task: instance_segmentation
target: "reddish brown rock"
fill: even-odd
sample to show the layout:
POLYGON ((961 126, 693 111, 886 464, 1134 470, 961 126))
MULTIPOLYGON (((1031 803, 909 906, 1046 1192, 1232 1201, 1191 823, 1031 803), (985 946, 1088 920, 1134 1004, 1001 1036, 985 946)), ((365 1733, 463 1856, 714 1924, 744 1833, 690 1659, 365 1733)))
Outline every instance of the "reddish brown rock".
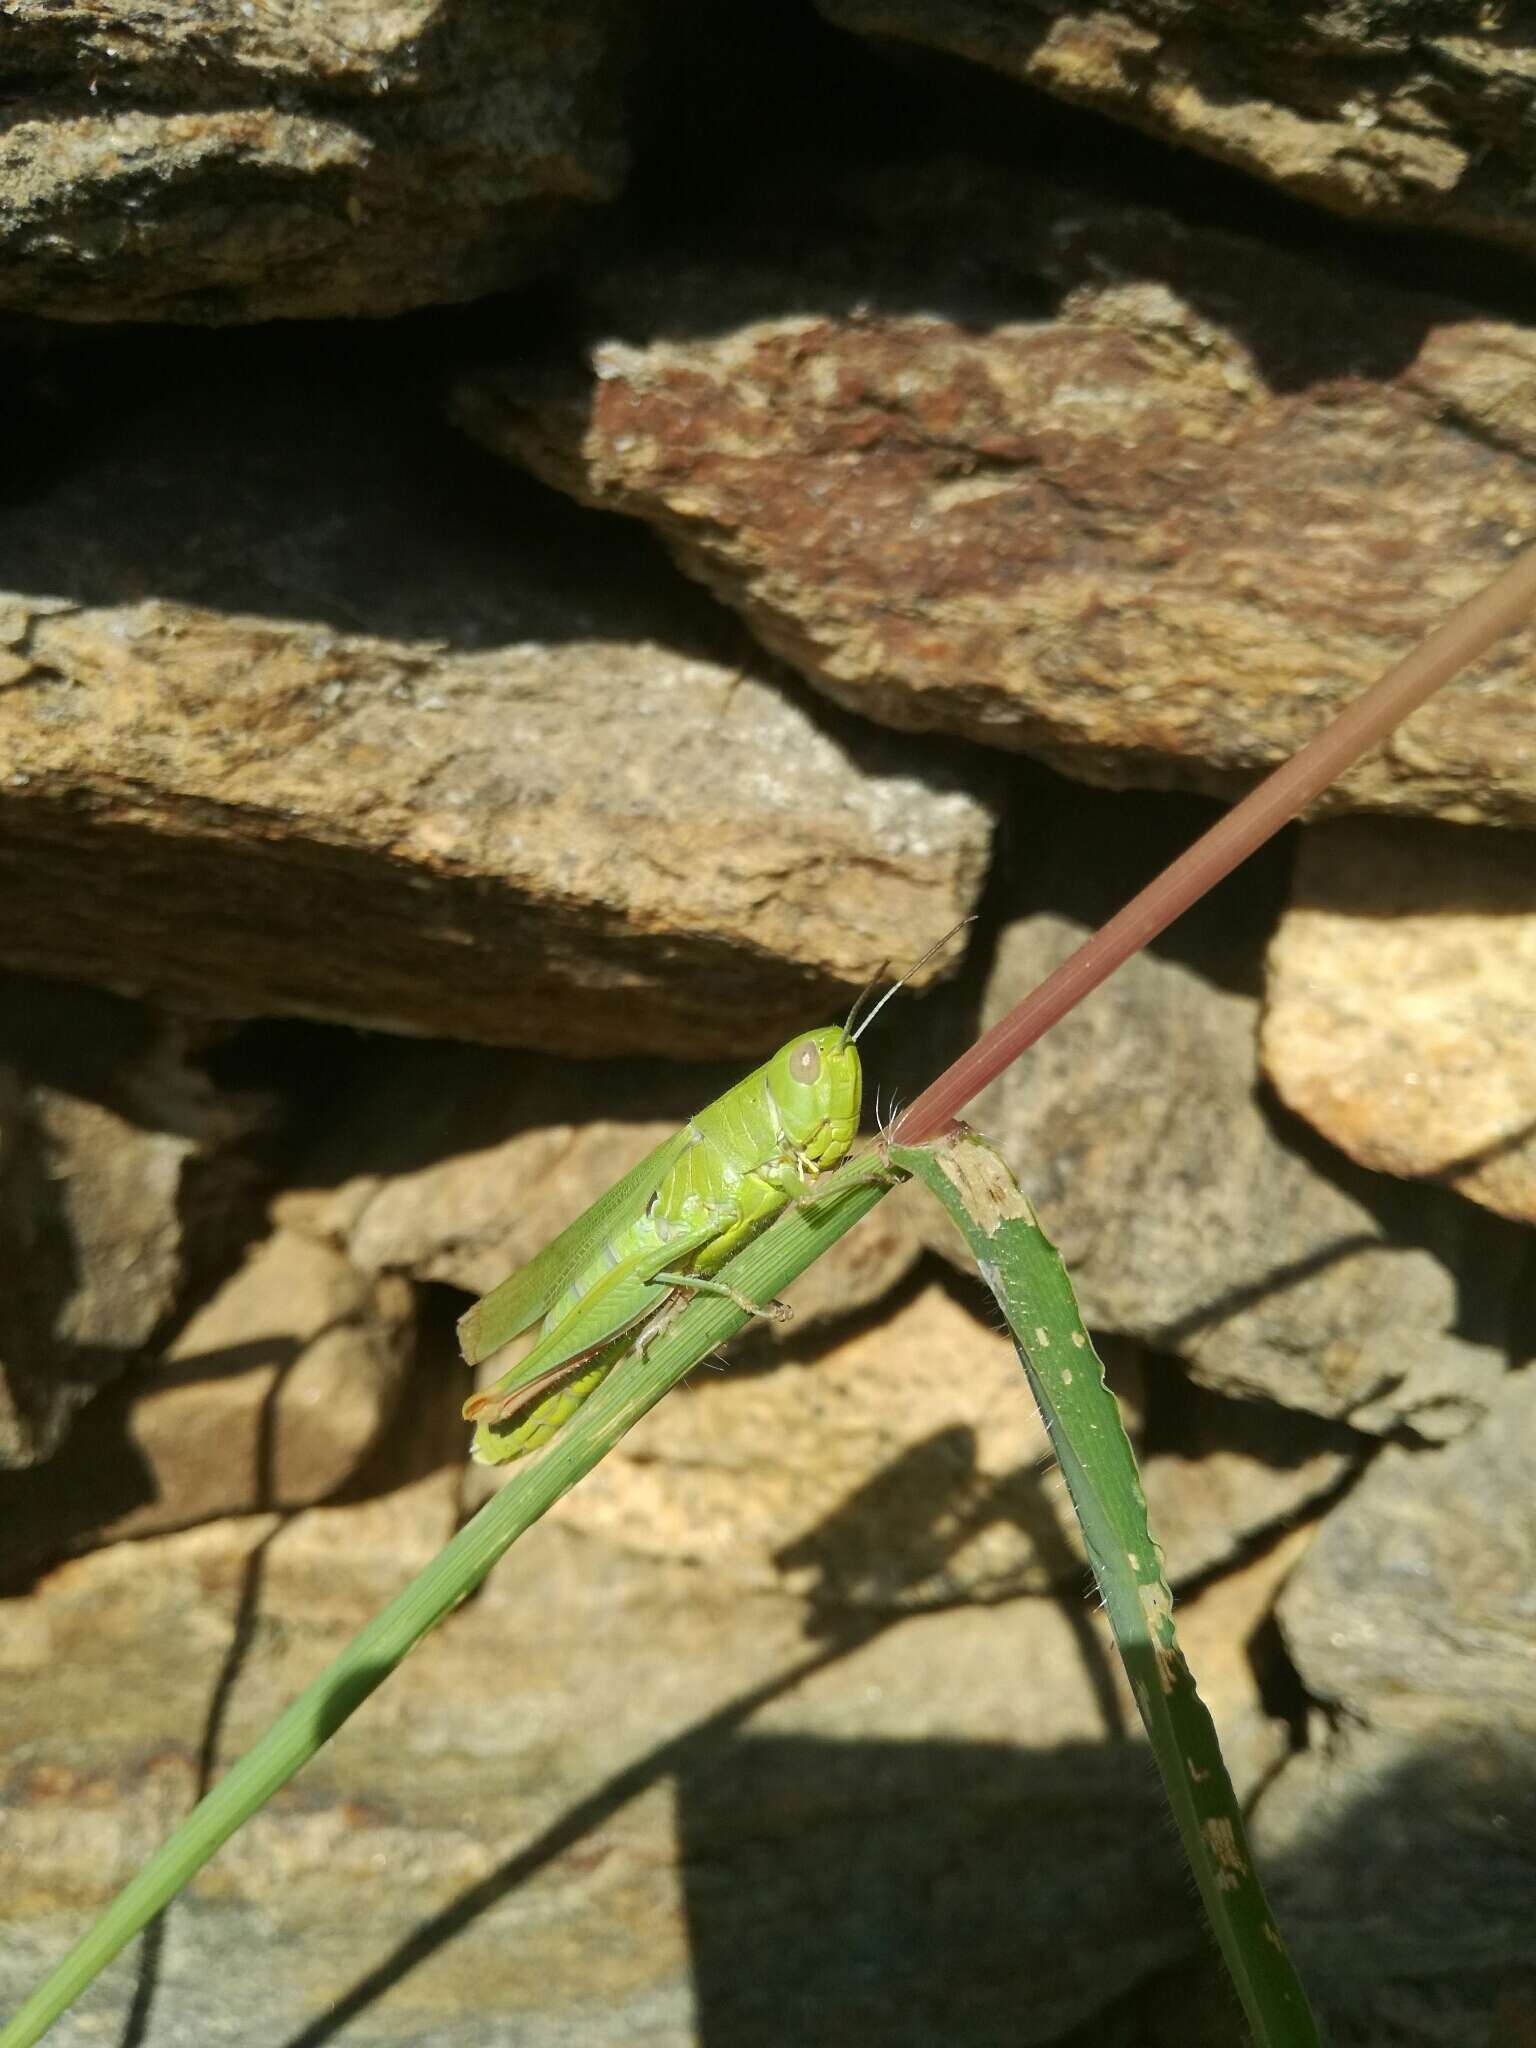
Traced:
MULTIPOLYGON (((874 719, 1029 752, 1087 780, 1232 791, 1283 757, 1536 534, 1536 341, 1528 331, 1316 261, 1060 188, 948 163, 785 197, 704 260, 618 264, 590 286, 583 370, 541 384, 525 368, 476 378, 459 394, 459 416, 480 437, 586 501, 646 519, 675 555, 819 688, 874 719), (957 271, 949 249, 962 220, 967 262, 957 271)), ((1346 777, 1331 803, 1497 822, 1536 822, 1536 749, 1527 688, 1536 628, 1525 628, 1346 777)))

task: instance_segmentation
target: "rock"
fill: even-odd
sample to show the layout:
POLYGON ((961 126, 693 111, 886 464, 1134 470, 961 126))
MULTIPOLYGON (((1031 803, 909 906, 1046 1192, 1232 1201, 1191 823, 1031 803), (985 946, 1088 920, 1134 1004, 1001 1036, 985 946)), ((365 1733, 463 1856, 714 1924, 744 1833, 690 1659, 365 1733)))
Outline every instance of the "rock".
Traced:
MULTIPOLYGON (((654 559, 535 494, 512 491, 470 449, 397 419, 399 391, 336 354, 291 368, 280 351, 220 375, 218 352, 179 381, 162 369, 157 396, 0 523, 0 649, 10 668, 0 707, 0 959, 159 994, 227 1017, 276 1012, 581 1053, 648 1050, 676 1058, 768 1051, 808 1016, 838 1013, 886 957, 911 958, 971 907, 984 877, 993 814, 934 751, 861 733, 775 684, 763 662, 708 653, 696 605, 674 643, 654 559)), ((81 406, 93 356, 87 350, 69 388, 81 406)))
MULTIPOLYGON (((687 1559, 748 1590, 785 1587, 808 1600, 824 1633, 848 1626, 850 1615, 912 1611, 1086 1585, 1088 1568, 1079 1529, 1011 1342, 931 1283, 874 1326, 766 1369, 736 1354, 668 1400, 553 1512, 564 1525, 645 1555, 687 1559)), ((1184 1389, 1176 1398, 1185 1441, 1172 1451, 1166 1360, 1151 1371, 1153 1428, 1163 1441, 1140 1455, 1151 1526, 1174 1584, 1226 1567, 1306 1514, 1361 1461, 1361 1440, 1304 1416, 1184 1389)), ((1144 1399, 1141 1360, 1133 1345, 1100 1339, 1128 1432, 1140 1446, 1144 1399)), ((476 1468, 470 1489, 490 1493, 508 1477, 476 1468)))
POLYGON ((1457 1442, 1428 1453, 1389 1446, 1324 1526, 1281 1607, 1281 1621, 1288 1647, 1311 1694, 1374 1721, 1433 1731, 1445 1714, 1529 1721, 1536 1730, 1530 1680, 1536 1649, 1536 1509, 1528 1479, 1536 1454, 1536 1378, 1529 1370, 1507 1376, 1494 1393, 1486 1419, 1457 1442))
MULTIPOLYGON (((1082 1551, 1048 1445, 1011 1341, 932 1282, 874 1325, 843 1337, 817 1355, 800 1351, 766 1369, 737 1354, 719 1372, 702 1368, 556 1510, 568 1525, 634 1551, 706 1565, 717 1583, 795 1592, 844 1628, 849 1610, 885 1612, 997 1599, 1083 1581, 1082 1551)), ((916 1200, 905 1190, 881 1206, 889 1209, 916 1200)))
POLYGON ((76 1410, 122 1371, 170 1317, 186 1288, 223 1244, 252 1188, 252 1173, 233 1148, 265 1112, 258 1100, 221 1091, 195 1062, 188 1033, 132 1003, 101 993, 7 975, 0 978, 0 1254, 9 1279, 0 1297, 0 1467, 27 1465, 56 1451, 76 1410))
MULTIPOLYGON (((690 1559, 746 1589, 788 1587, 828 1618, 860 1612, 910 1611, 1084 1585, 1088 1566, 1075 1518, 1011 1342, 931 1282, 869 1327, 790 1347, 783 1360, 738 1342, 716 1371, 702 1369, 555 1510, 564 1523, 645 1555, 690 1559)), ((1138 1348, 1112 1337, 1099 1339, 1129 1435, 1138 1447, 1151 1527, 1175 1586, 1229 1565, 1315 1510, 1363 1459, 1365 1441, 1345 1429, 1269 1404, 1230 1401, 1177 1381, 1171 1360, 1151 1362, 1152 1442, 1143 1448, 1144 1376, 1138 1348)), ((472 1471, 471 1497, 492 1493, 515 1468, 472 1471)))
MULTIPOLYGON (((295 1227, 335 1242, 365 1273, 397 1272, 483 1294, 535 1255, 644 1156, 743 1074, 741 1066, 689 1068, 661 1062, 566 1062, 544 1056, 434 1045, 400 1045, 379 1062, 371 1079, 318 1145, 292 1187, 278 1198, 277 1213, 295 1227)), ((796 1316, 771 1330, 791 1342, 815 1322, 863 1310, 895 1286, 921 1254, 921 1237, 904 1205, 887 1202, 786 1291, 796 1316)))
POLYGON ((280 1230, 255 1248, 245 1263, 184 1326, 161 1359, 146 1364, 93 1403, 61 1453, 30 1473, 0 1477, 0 1516, 9 1530, 0 1565, 3 1578, 65 1552, 266 1508, 290 1510, 331 1496, 361 1464, 394 1414, 409 1357, 412 1316, 411 1288, 400 1276, 365 1279, 338 1253, 306 1237, 280 1230))
POLYGON ((1529 1478, 1536 1447, 1536 1381, 1528 1371, 1508 1376, 1483 1423, 1456 1443, 1423 1453, 1389 1446, 1320 1531, 1280 1602, 1280 1626, 1309 1693, 1330 1706, 1332 1729, 1319 1714, 1311 1749, 1291 1759, 1258 1807, 1259 1846, 1283 1868, 1276 1911, 1342 2042, 1391 2040, 1458 2047, 1519 2038, 1500 2027, 1528 2000, 1536 1873, 1529 1848, 1536 1825, 1536 1712, 1532 1703, 1536 1523, 1529 1478))
MULTIPOLYGON (((1049 2042, 1163 1966, 1205 1947, 1179 1854, 1097 1616, 1040 1599, 851 1625, 829 1640, 807 1640, 800 1604, 547 1525, 532 1534, 171 1909, 158 1965, 149 1967, 144 2048, 216 2034, 235 2010, 252 2039, 298 2040, 308 2028, 362 2026, 372 2041, 438 2048, 515 2028, 528 2041, 812 2037, 829 2011, 871 2040, 926 2041, 963 2011, 967 2038, 1049 2042)), ((255 1517, 109 1549, 56 1570, 31 1598, 0 1606, 0 1710, 9 1738, 0 1860, 12 1920, 0 1962, 0 1999, 9 2007, 192 1802, 200 1773, 223 1768, 449 1533, 453 1496, 430 1473, 405 1490, 292 1518, 255 1517)), ((138 1975, 125 1957, 87 1995, 59 2039, 120 2030, 138 1975)), ((1207 1694, 1225 1729, 1258 1710, 1245 1659, 1216 1668, 1207 1694)), ((1220 1639, 1244 1641, 1269 1590, 1255 1582, 1213 1622, 1220 1639)), ((1192 1649, 1201 1639, 1198 1602, 1182 1613, 1192 1649)))
POLYGON ((1536 1223, 1536 836, 1346 820, 1303 833, 1292 899, 1270 948, 1261 1049, 1266 1071, 1288 1106, 1361 1164, 1395 1174, 1438 1178, 1505 1216, 1536 1223))
MULTIPOLYGON (((649 250, 613 261, 587 287, 580 368, 476 373, 459 392, 457 415, 475 436, 586 502, 637 516, 768 645, 828 695, 874 719, 1029 753, 1085 780, 1233 792, 1282 759, 1536 534, 1536 336, 1454 302, 1391 289, 1365 273, 1071 188, 960 163, 933 163, 798 189, 781 177, 758 217, 732 218, 729 243, 677 258, 649 250)), ((1536 754, 1526 689, 1536 630, 1527 625, 1344 778, 1329 803, 1495 823, 1536 823, 1536 754)))
POLYGON ((1469 3, 1427 14, 1410 0, 1391 0, 1364 13, 1340 7, 1298 13, 1270 3, 1233 10, 1214 0, 1122 0, 1113 6, 1043 3, 1001 9, 985 0, 816 0, 820 12, 844 30, 967 58, 1026 84, 1258 176, 1312 203, 1382 226, 1432 228, 1536 258, 1529 189, 1536 166, 1536 144, 1525 119, 1536 46, 1517 12, 1502 20, 1469 3))
POLYGON ((385 9, 356 4, 318 14, 214 0, 153 12, 92 0, 63 16, 45 0, 16 0, 0 62, 10 117, 0 155, 0 305, 64 319, 229 322, 387 314, 500 289, 534 272, 621 188, 629 157, 623 90, 652 41, 653 10, 595 0, 527 14, 512 37, 490 0, 399 0, 385 9))
POLYGON ((1275 1914, 1330 2043, 1342 2048, 1480 2048, 1525 2040, 1515 2021, 1531 2011, 1530 1916, 1535 1897, 1530 1852, 1536 1745, 1528 1716, 1517 1726, 1455 1717, 1436 1728, 1342 1726, 1287 1762, 1259 1803, 1254 1826, 1255 1850, 1266 1871, 1275 1914))
POLYGON ((1269 1402, 1226 1399, 1184 1379, 1170 1359, 1148 1361, 1149 1423, 1139 1462, 1151 1529, 1163 1553, 1166 1576, 1174 1586, 1232 1564, 1255 1546, 1317 1511, 1363 1461, 1367 1443, 1348 1429, 1269 1402))
MULTIPOLYGON (((1326 1174, 1296 1129, 1261 1097, 1257 1057, 1259 946, 1222 904, 1181 927, 1177 946, 1137 956, 978 1099, 968 1115, 1012 1161, 1072 1276, 1087 1322, 1187 1358, 1198 1381, 1223 1393, 1259 1396, 1377 1433, 1407 1427, 1426 1437, 1450 1436, 1476 1419, 1496 1392, 1519 1333, 1521 1234, 1449 1194, 1379 1181, 1343 1163, 1326 1174)), ((1041 909, 1006 926, 998 942, 981 1021, 993 1023, 1085 937, 1120 890, 1097 810, 1079 800, 1075 820, 1043 815, 1027 883, 1041 909)))

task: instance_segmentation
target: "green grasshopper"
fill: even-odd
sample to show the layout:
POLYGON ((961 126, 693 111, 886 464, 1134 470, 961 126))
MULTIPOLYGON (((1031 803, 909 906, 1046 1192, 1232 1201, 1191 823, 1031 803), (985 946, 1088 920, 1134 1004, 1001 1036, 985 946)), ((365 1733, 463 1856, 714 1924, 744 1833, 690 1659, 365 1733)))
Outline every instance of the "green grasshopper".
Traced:
POLYGON ((801 1033, 662 1143, 531 1261, 474 1304, 457 1324, 463 1357, 473 1367, 543 1317, 542 1333, 524 1360, 464 1404, 463 1416, 476 1424, 472 1455, 483 1464, 507 1463, 543 1447, 626 1354, 645 1347, 690 1292, 725 1293, 754 1314, 786 1314, 781 1303, 762 1308, 711 1277, 791 1203, 816 1200, 818 1178, 844 1159, 858 1130, 863 1075, 856 1041, 885 1004, 952 934, 941 940, 852 1028, 863 994, 844 1023, 801 1033))

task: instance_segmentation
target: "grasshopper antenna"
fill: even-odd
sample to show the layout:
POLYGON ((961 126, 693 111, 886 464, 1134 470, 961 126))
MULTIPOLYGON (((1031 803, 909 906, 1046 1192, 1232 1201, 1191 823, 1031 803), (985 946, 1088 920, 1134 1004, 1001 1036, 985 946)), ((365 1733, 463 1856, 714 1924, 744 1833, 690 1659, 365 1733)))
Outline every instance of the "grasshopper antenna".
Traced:
POLYGON ((873 1006, 854 1028, 854 1021, 870 993, 877 986, 890 962, 886 960, 855 1000, 843 1029, 843 1044, 855 1043, 893 996, 912 979, 914 975, 967 925, 976 921, 973 915, 959 921, 924 953, 906 972, 873 1006))
POLYGON ((842 1030, 842 1041, 844 1045, 854 1041, 853 1025, 860 1009, 880 982, 890 964, 889 958, 882 961, 875 973, 864 986, 854 1000, 842 1030))

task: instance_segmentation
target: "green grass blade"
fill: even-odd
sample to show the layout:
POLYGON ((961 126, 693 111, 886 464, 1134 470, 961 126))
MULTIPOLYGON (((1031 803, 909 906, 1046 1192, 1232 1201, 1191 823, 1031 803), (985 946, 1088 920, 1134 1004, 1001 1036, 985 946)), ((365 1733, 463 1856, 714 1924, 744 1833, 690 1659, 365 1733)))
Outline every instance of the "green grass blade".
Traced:
POLYGON ((1151 1535, 1134 1456, 1080 1315, 1064 1266, 1002 1158, 984 1140, 963 1132, 928 1148, 891 1148, 895 1163, 927 1184, 965 1235, 988 1285, 1006 1315, 1067 1482, 1100 1590, 1210 1922, 1259 2048, 1317 2048, 1318 2034, 1256 1874, 1239 1806, 1221 1756, 1216 1731, 1177 1644, 1160 1553, 1151 1535))
MULTIPOLYGON (((123 1889, 78 1943, 0 2031, 0 2048, 31 2048, 117 1954, 163 1909, 230 1836, 302 1768, 415 1645, 475 1588, 506 1550, 596 1463, 681 1378, 750 1319, 737 1305, 717 1295, 696 1296, 641 1358, 627 1358, 538 1457, 530 1458, 445 1548, 348 1646, 216 1785, 123 1889)), ((813 1208, 791 1211, 725 1268, 721 1276, 749 1300, 769 1301, 888 1193, 888 1182, 870 1182, 856 1163, 823 1183, 824 1198, 813 1208)))

